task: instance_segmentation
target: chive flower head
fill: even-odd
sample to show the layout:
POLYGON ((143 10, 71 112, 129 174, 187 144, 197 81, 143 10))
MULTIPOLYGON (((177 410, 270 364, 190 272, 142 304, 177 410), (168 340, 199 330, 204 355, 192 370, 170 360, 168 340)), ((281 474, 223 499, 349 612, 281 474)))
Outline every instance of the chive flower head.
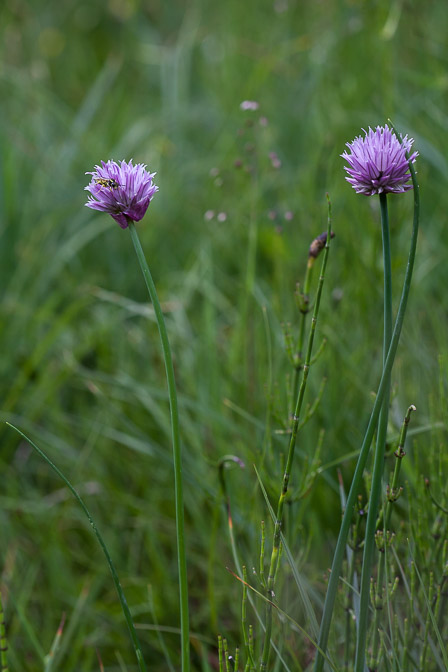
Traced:
POLYGON ((158 191, 158 187, 152 181, 156 173, 149 173, 144 164, 133 164, 132 159, 128 162, 123 160, 119 163, 112 160, 105 162, 101 160, 101 166, 96 165, 94 171, 86 172, 92 176, 90 183, 84 188, 91 193, 85 206, 110 214, 122 229, 128 228, 129 220, 140 221, 143 217, 154 195, 158 191))
POLYGON ((368 131, 364 130, 365 136, 358 136, 350 143, 345 143, 351 152, 344 151, 341 156, 350 165, 344 167, 349 176, 345 179, 350 183, 357 193, 368 196, 384 193, 402 193, 413 188, 412 184, 407 184, 411 178, 408 161, 415 162, 418 152, 410 154, 413 140, 407 136, 402 137, 402 145, 393 131, 387 124, 383 127, 378 125, 374 131, 369 127, 368 131), (406 152, 409 152, 409 159, 406 158, 406 152))

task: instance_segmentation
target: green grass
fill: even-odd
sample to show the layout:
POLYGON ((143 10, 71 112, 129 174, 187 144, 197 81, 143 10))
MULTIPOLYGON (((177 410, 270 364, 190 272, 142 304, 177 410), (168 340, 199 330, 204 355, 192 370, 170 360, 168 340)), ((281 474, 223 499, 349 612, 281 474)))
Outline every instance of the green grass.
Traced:
MULTIPOLYGON (((246 468, 225 468, 238 555, 257 591, 250 569, 259 566, 260 520, 266 520, 266 555, 270 558, 272 531, 268 509, 252 464, 256 465, 272 506, 278 498, 288 437, 280 433, 287 418, 291 369, 284 348, 281 322, 299 323, 294 297, 295 284, 304 278, 309 243, 326 228, 326 191, 331 194, 335 238, 332 243, 316 338, 328 344, 310 374, 306 403, 312 403, 327 378, 320 406, 300 434, 291 486, 293 500, 324 429, 320 470, 308 495, 286 507, 285 540, 296 564, 292 573, 285 552, 276 592, 280 608, 311 633, 309 606, 304 606, 296 583, 303 580, 318 621, 340 522, 341 496, 337 467, 341 469, 346 494, 382 370, 382 265, 378 201, 357 197, 345 181, 340 154, 362 127, 384 124, 389 115, 398 129, 414 137, 422 202, 421 231, 409 307, 394 369, 389 439, 397 438, 407 407, 415 403, 400 477, 405 489, 391 516, 396 539, 388 554, 387 573, 401 579, 391 599, 391 621, 383 620, 385 646, 397 653, 381 670, 443 670, 447 630, 446 607, 447 517, 431 500, 423 478, 430 478, 430 494, 446 509, 448 357, 447 284, 448 151, 446 13, 445 3, 387 2, 254 2, 104 2, 24 3, 11 0, 0 7, 0 147, 1 419, 16 424, 47 452, 84 498, 110 550, 136 623, 149 671, 167 670, 164 649, 178 670, 180 646, 169 408, 157 329, 128 235, 109 218, 84 208, 86 172, 102 159, 133 158, 155 170, 160 190, 138 228, 165 313, 176 369, 183 450, 193 670, 217 670, 217 633, 227 638, 231 654, 243 645, 240 620, 242 587, 226 568, 235 571, 217 465, 226 454, 239 456, 246 468), (243 113, 238 107, 245 98, 260 101, 259 114, 243 113), (226 213, 227 221, 203 218, 207 210, 226 213), (407 632, 404 619, 413 604, 416 618, 407 632), (281 168, 272 168, 269 152, 279 155, 281 168)), ((42 670, 64 612, 67 619, 52 669, 98 671, 97 649, 107 671, 137 667, 108 568, 75 500, 43 461, 3 423, 1 431, 0 562, 10 670, 42 670)), ((404 275, 412 220, 412 197, 389 198, 394 311, 404 275)), ((290 670, 306 670, 314 649, 298 631, 274 614, 274 640, 290 670)), ((333 661, 343 671, 348 587, 342 584, 330 642, 333 661)), ((360 551, 355 550, 353 563, 359 578, 360 551)), ((250 603, 247 622, 259 627, 250 603)), ((385 474, 393 471, 395 458, 388 456, 385 474)), ((252 595, 261 616, 264 603, 252 595)))

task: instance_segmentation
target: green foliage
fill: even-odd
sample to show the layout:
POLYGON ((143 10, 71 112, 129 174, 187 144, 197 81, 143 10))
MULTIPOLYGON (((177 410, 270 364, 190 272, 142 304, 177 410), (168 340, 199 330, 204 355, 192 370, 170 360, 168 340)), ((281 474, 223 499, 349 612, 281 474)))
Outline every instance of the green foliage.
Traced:
MULTIPOLYGON (((227 570, 240 574, 232 553, 219 465, 225 456, 236 455, 246 468, 225 465, 226 491, 230 501, 236 550, 252 587, 263 592, 259 569, 260 521, 265 520, 266 559, 270 557, 273 527, 254 463, 270 503, 275 504, 286 458, 294 371, 284 345, 282 322, 296 338, 301 318, 294 296, 297 282, 304 282, 309 244, 326 228, 326 190, 332 196, 334 233, 315 344, 328 343, 311 369, 305 405, 321 399, 299 436, 283 531, 285 547, 275 593, 282 612, 274 613, 273 635, 279 655, 271 657, 272 669, 307 670, 315 652, 310 642, 282 611, 314 637, 340 521, 341 502, 349 484, 381 371, 382 271, 378 201, 357 197, 345 182, 339 153, 361 128, 391 120, 414 138, 422 200, 421 234, 408 314, 394 370, 386 474, 395 470, 393 453, 406 409, 415 404, 400 474, 403 493, 393 506, 390 527, 396 538, 386 549, 387 607, 379 618, 381 651, 369 651, 372 666, 380 655, 379 669, 441 671, 446 660, 447 502, 447 329, 447 228, 446 9, 443 3, 427 3, 424 16, 417 2, 308 1, 148 2, 128 0, 53 3, 7 0, 0 5, 0 323, 0 417, 20 427, 46 451, 79 491, 107 543, 139 632, 148 669, 156 671, 179 666, 179 626, 169 408, 156 324, 128 237, 111 219, 84 208, 85 172, 102 159, 135 158, 157 172, 158 193, 138 229, 162 302, 175 361, 184 459, 188 570, 190 586, 192 669, 219 670, 217 632, 233 657, 240 648, 240 670, 247 660, 241 624, 242 585, 227 570), (258 100, 259 111, 243 112, 239 106, 244 99, 258 100)), ((31 448, 4 424, 1 433, 0 560, 9 668, 33 672, 44 668, 53 650, 52 670, 136 669, 124 620, 105 561, 74 499, 31 448), (64 612, 67 617, 61 637, 54 639, 64 612)), ((330 646, 336 669, 352 669, 357 586, 369 475, 354 525, 330 646)), ((412 197, 389 198, 394 310, 403 279, 412 221, 412 197)), ((263 616, 264 602, 248 588, 246 638, 258 661, 263 634, 253 607, 263 616)))

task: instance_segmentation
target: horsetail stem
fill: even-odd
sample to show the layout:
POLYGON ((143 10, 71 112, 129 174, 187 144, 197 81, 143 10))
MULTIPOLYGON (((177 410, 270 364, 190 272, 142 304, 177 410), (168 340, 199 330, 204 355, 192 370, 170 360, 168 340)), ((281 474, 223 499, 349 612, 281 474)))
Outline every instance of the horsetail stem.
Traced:
POLYGON ((274 596, 275 581, 279 560, 280 551, 281 531, 283 520, 284 505, 288 490, 296 443, 304 396, 307 384, 318 316, 330 246, 331 234, 331 204, 327 195, 328 207, 328 227, 325 242, 325 250, 322 263, 321 272, 317 289, 306 354, 302 374, 302 379, 298 393, 293 418, 292 427, 286 464, 282 481, 282 485, 277 507, 276 518, 274 528, 273 543, 266 589, 266 596, 268 601, 266 605, 266 629, 260 668, 260 672, 264 672, 267 668, 271 644, 272 624, 272 606, 271 602, 274 596))

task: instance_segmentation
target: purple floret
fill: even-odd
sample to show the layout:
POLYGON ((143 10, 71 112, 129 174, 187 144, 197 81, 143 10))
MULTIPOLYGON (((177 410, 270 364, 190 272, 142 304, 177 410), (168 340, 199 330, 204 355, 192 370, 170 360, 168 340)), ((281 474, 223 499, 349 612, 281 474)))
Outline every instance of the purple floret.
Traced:
POLYGON ((375 130, 369 128, 364 137, 358 136, 350 143, 346 143, 351 153, 344 152, 341 156, 347 161, 350 167, 344 166, 349 176, 345 178, 352 186, 356 192, 367 196, 384 193, 402 193, 413 188, 412 184, 407 184, 411 178, 408 161, 415 162, 418 152, 414 152, 407 160, 406 152, 410 153, 413 142, 413 138, 404 137, 401 144, 393 131, 386 125, 383 127, 377 126, 375 130))
POLYGON ((139 221, 143 218, 152 199, 158 188, 152 181, 156 173, 149 173, 144 164, 132 165, 132 158, 128 163, 123 159, 120 163, 110 160, 106 162, 102 161, 100 166, 96 165, 94 171, 86 173, 92 175, 91 183, 84 188, 91 193, 85 206, 110 214, 123 230, 129 226, 128 220, 139 221))

